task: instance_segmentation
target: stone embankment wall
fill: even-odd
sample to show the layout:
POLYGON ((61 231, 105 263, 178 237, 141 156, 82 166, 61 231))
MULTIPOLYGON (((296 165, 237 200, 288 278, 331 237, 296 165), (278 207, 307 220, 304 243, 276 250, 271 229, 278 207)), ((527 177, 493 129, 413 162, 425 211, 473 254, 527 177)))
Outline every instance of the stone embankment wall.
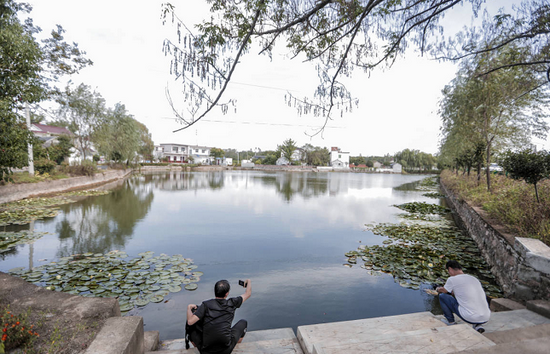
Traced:
POLYGON ((516 237, 506 232, 504 228, 490 223, 486 214, 482 209, 470 206, 467 202, 456 196, 441 182, 441 187, 447 197, 447 201, 455 213, 455 219, 460 226, 470 234, 477 244, 496 279, 502 288, 506 296, 524 302, 529 300, 538 299, 550 300, 550 248, 538 240, 534 239, 516 237))
POLYGON ((30 197, 62 192, 82 188, 89 188, 101 184, 124 178, 133 172, 130 168, 127 170, 110 170, 96 173, 94 176, 75 177, 51 181, 47 181, 35 183, 11 184, 4 186, 0 186, 0 204, 30 197))

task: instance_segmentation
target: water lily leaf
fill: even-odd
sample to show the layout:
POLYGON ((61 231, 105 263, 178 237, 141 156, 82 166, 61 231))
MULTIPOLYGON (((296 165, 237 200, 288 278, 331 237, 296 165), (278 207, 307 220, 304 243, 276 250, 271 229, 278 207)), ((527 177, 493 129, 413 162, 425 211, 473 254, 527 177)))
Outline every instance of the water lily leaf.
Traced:
POLYGON ((150 302, 158 303, 163 301, 164 300, 164 296, 160 295, 156 295, 152 296, 150 300, 152 301, 150 302))
POLYGON ((172 287, 168 288, 169 291, 175 293, 180 291, 183 289, 179 286, 170 286, 172 287))
POLYGON ((185 286, 185 289, 188 290, 192 291, 197 289, 198 287, 198 285, 193 283, 194 284, 189 284, 185 286))

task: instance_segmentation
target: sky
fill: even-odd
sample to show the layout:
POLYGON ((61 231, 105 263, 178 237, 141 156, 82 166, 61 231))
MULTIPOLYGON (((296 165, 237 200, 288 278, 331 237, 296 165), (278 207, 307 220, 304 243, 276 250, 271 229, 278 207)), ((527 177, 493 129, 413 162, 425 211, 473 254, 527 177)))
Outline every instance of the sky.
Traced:
MULTIPOLYGON (((311 96, 318 82, 316 72, 311 64, 292 59, 283 51, 278 51, 271 59, 252 50, 242 59, 224 96, 226 100, 236 99, 236 110, 224 115, 216 108, 198 123, 187 129, 174 133, 181 125, 177 122, 164 92, 169 86, 176 107, 184 107, 181 96, 175 87, 174 78, 169 73, 170 59, 163 54, 162 45, 165 38, 173 38, 175 31, 171 24, 163 25, 160 17, 162 1, 99 0, 93 1, 47 0, 29 0, 34 9, 29 15, 44 33, 49 33, 58 23, 64 27, 66 40, 76 42, 95 64, 70 77, 72 83, 89 85, 103 96, 110 108, 119 102, 125 105, 130 114, 147 126, 155 143, 177 143, 223 148, 274 150, 285 140, 291 138, 300 146, 307 143, 328 148, 335 146, 354 156, 367 156, 393 154, 406 148, 437 154, 440 137, 440 119, 437 113, 442 88, 454 78, 457 68, 455 63, 435 61, 412 52, 401 58, 389 69, 373 71, 369 76, 356 69, 348 85, 353 97, 359 98, 359 106, 350 113, 332 119, 323 133, 312 138, 307 135, 324 123, 322 118, 297 114, 296 109, 285 105, 285 94, 289 92, 298 97, 311 96)), ((190 25, 197 23, 208 13, 204 0, 173 0, 173 4, 179 17, 190 25)), ((458 8, 444 20, 446 27, 456 30, 473 22, 468 6, 458 8)), ((490 4, 501 6, 518 1, 489 0, 490 4)), ((538 148, 550 149, 550 141, 537 141, 538 148)))

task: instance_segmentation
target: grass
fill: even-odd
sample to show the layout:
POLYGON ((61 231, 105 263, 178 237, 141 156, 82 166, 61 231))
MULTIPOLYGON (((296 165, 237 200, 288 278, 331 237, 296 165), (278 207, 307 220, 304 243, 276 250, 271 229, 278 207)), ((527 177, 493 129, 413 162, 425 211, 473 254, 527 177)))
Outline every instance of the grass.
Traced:
POLYGON ((479 183, 475 174, 470 176, 459 174, 446 170, 441 173, 441 180, 445 185, 462 199, 475 206, 481 207, 490 217, 506 227, 511 231, 521 237, 537 238, 550 247, 550 180, 544 180, 538 184, 540 203, 537 202, 533 185, 512 179, 502 175, 491 175, 492 193, 488 192, 484 175, 479 183))
POLYGON ((70 177, 63 173, 55 172, 51 174, 46 173, 44 174, 35 173, 35 176, 30 176, 28 172, 22 172, 18 173, 14 173, 10 176, 13 180, 12 184, 34 183, 51 180, 57 180, 62 179, 70 177))

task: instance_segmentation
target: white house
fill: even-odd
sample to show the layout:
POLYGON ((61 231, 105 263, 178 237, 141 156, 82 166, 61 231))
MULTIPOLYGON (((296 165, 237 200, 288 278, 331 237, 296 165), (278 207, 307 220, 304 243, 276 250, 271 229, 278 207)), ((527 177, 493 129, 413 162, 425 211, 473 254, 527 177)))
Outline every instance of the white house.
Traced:
POLYGON ((190 157, 192 157, 193 162, 199 164, 210 164, 215 163, 215 158, 210 156, 210 147, 183 144, 171 143, 162 143, 156 147, 155 145, 154 156, 158 159, 167 158, 168 161, 172 163, 186 163, 190 161, 190 157))
POLYGON ((402 173, 402 165, 398 163, 394 163, 392 167, 393 173, 402 173))
POLYGON ((331 147, 330 158, 330 165, 334 168, 349 168, 349 161, 350 153, 348 152, 343 152, 337 147, 331 147))
POLYGON ((374 161, 373 166, 373 168, 378 169, 379 169, 383 166, 382 165, 380 162, 376 161, 374 161))

